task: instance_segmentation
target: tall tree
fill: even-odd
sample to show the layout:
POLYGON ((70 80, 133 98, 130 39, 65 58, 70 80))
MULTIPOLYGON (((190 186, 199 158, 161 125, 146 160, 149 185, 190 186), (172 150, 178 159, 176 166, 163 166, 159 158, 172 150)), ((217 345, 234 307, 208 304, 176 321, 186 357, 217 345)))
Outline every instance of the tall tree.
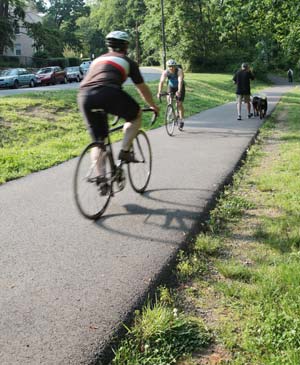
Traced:
POLYGON ((25 16, 24 7, 25 9, 25 4, 23 0, 0 0, 0 55, 2 55, 6 47, 12 47, 16 29, 17 29, 19 25, 19 21, 23 20, 25 16))
POLYGON ((62 56, 64 47, 62 36, 62 33, 57 29, 49 27, 46 25, 39 22, 37 23, 27 23, 26 25, 28 30, 28 34, 34 39, 34 46, 38 52, 42 52, 48 55, 53 57, 62 56))
POLYGON ((63 23, 72 22, 76 21, 79 18, 83 16, 87 16, 90 14, 90 10, 89 6, 86 6, 84 0, 49 0, 50 5, 48 9, 47 14, 48 19, 54 23, 56 27, 60 29, 63 23))
POLYGON ((79 51, 82 47, 80 40, 77 36, 77 32, 79 28, 77 24, 77 20, 82 17, 87 17, 90 13, 90 7, 85 5, 85 0, 49 0, 50 5, 47 11, 47 14, 45 18, 45 24, 48 28, 52 28, 54 30, 59 30, 63 44, 63 45, 67 45, 74 49, 79 51))
POLYGON ((106 34, 113 30, 124 30, 129 33, 131 39, 129 53, 130 51, 130 56, 135 57, 136 61, 140 63, 141 59, 140 36, 140 26, 143 22, 146 9, 144 2, 144 0, 99 0, 92 8, 93 19, 92 21, 96 23, 99 30, 104 34, 106 34))

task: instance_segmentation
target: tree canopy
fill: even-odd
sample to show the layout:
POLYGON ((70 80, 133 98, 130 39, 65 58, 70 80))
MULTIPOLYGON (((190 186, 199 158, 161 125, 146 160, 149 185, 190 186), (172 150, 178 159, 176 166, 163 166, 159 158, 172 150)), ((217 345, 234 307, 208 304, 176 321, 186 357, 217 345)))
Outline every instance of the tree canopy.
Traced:
MULTIPOLYGON (((82 0, 49 0, 47 8, 43 0, 34 0, 38 9, 45 12, 43 24, 29 26, 31 33, 35 39, 37 48, 47 50, 49 54, 60 53, 66 46, 87 57, 93 54, 97 55, 105 51, 105 35, 112 30, 120 29, 128 32, 131 38, 129 54, 142 64, 162 64, 163 55, 161 4, 163 3, 165 26, 165 41, 167 58, 174 58, 190 70, 228 71, 245 61, 254 63, 263 73, 266 67, 281 68, 300 66, 300 2, 293 0, 167 0, 92 0, 86 2, 82 0), (58 45, 53 44, 55 38, 58 45)), ((5 13, 5 4, 9 4, 14 11, 7 20, 1 18, 0 31, 2 46, 9 45, 13 36, 14 25, 22 16, 23 0, 0 0, 0 15, 5 13)))

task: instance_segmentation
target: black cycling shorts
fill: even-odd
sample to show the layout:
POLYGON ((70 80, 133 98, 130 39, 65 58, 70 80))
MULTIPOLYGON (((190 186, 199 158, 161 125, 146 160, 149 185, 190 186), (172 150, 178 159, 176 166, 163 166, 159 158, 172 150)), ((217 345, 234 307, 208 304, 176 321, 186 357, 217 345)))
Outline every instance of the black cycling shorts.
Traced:
MULTIPOLYGON (((178 101, 179 101, 183 102, 185 98, 185 84, 183 84, 182 89, 182 91, 180 97, 176 97, 178 101)), ((178 90, 178 88, 174 88, 168 85, 168 90, 166 90, 170 93, 174 93, 175 94, 178 90)))
POLYGON ((124 119, 127 121, 133 121, 137 118, 140 108, 137 102, 128 94, 121 89, 107 86, 101 86, 103 87, 81 90, 78 96, 78 104, 86 122, 89 132, 94 140, 107 137, 108 133, 108 126, 106 113, 112 114, 124 119), (102 109, 104 112, 99 111, 95 112, 94 109, 102 109))

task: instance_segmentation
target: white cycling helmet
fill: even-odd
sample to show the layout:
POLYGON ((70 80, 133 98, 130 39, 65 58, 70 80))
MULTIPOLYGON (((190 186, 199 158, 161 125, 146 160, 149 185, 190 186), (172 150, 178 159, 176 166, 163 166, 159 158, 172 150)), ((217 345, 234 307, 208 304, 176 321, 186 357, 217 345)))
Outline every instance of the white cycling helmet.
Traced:
POLYGON ((128 33, 121 31, 111 31, 106 37, 106 43, 107 47, 114 49, 112 50, 120 51, 125 50, 129 42, 129 37, 128 33))
POLYGON ((170 58, 167 62, 167 66, 169 67, 170 66, 176 66, 177 64, 175 60, 171 59, 170 58))

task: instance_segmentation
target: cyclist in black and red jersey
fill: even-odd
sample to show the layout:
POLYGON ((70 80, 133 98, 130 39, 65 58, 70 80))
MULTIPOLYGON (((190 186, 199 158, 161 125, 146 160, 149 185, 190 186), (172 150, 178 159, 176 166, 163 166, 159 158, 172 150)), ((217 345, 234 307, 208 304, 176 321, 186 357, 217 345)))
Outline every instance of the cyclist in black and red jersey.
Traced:
POLYGON ((129 37, 127 33, 122 31, 113 31, 106 36, 106 42, 109 52, 100 56, 93 61, 85 77, 80 85, 80 91, 78 97, 78 102, 80 109, 83 114, 90 133, 94 140, 108 136, 108 127, 103 113, 96 113, 92 111, 101 109, 107 113, 118 116, 126 120, 123 131, 124 133, 121 150, 119 154, 119 159, 126 162, 130 162, 135 159, 129 152, 131 144, 135 136, 141 125, 141 110, 137 102, 128 94, 122 90, 122 85, 129 75, 140 94, 147 104, 158 113, 159 107, 155 104, 150 90, 144 81, 139 69, 138 64, 126 56, 129 43, 129 37))

